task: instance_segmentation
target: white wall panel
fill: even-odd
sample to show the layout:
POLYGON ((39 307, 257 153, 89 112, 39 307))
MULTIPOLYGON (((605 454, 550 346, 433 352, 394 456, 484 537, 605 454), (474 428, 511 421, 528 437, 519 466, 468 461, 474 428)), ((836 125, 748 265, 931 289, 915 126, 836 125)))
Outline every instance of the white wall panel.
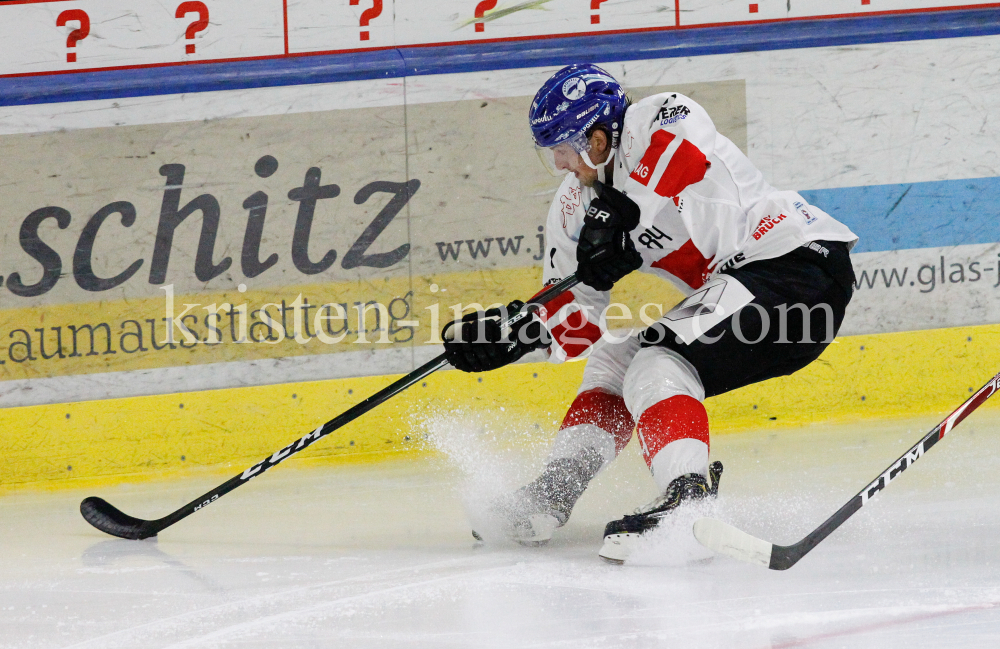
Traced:
POLYGON ((347 0, 332 2, 325 0, 289 0, 287 8, 289 53, 336 51, 378 47, 390 47, 396 44, 394 14, 399 4, 391 0, 377 3, 373 0, 360 0, 353 6, 347 0))
POLYGON ((196 3, 208 9, 208 25, 187 39, 187 28, 200 19, 197 12, 187 13, 181 19, 175 16, 183 1, 163 3, 152 0, 136 0, 125 4, 114 0, 80 0, 71 2, 48 2, 0 5, 0 75, 59 71, 278 55, 284 52, 282 0, 247 0, 241 3, 225 2, 196 3), (64 12, 85 12, 90 33, 71 48, 66 46, 69 35, 81 26, 78 18, 58 27, 59 18, 64 12), (75 54, 75 62, 67 62, 67 54, 75 54), (194 45, 194 53, 187 53, 188 45, 194 45))
POLYGON ((0 4, 0 75, 30 74, 144 65, 160 65, 293 54, 348 51, 412 45, 461 43, 491 40, 693 26, 964 6, 991 5, 984 0, 871 0, 870 5, 857 0, 585 0, 356 0, 286 0, 215 1, 202 3, 209 11, 209 25, 189 40, 184 36, 188 26, 199 18, 193 13, 177 19, 176 12, 183 0, 166 3, 144 0, 122 4, 119 0, 44 1, 0 4), (56 26, 59 15, 67 11, 85 11, 90 21, 90 33, 73 48, 67 48, 67 37, 80 23, 56 26), (67 53, 76 53, 76 62, 67 62, 67 53), (187 45, 195 45, 195 53, 187 53, 187 45))

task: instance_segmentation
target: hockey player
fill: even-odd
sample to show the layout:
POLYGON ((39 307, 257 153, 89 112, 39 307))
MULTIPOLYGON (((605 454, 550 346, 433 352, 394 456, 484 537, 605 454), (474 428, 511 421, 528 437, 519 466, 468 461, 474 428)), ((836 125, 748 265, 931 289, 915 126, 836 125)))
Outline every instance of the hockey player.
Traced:
MULTIPOLYGON (((582 283, 509 332, 500 331, 500 309, 471 314, 444 329, 445 350, 452 365, 467 372, 489 371, 515 361, 531 350, 544 346, 553 363, 588 356, 582 385, 565 418, 541 477, 514 494, 502 507, 516 541, 542 544, 566 521, 587 484, 623 450, 634 430, 661 496, 647 506, 606 525, 602 559, 621 563, 637 537, 652 529, 681 504, 716 494, 722 463, 709 463, 709 423, 703 399, 803 368, 818 357, 839 329, 855 282, 849 251, 858 238, 846 227, 794 192, 775 189, 731 141, 719 133, 705 109, 686 96, 669 91, 632 103, 618 82, 597 65, 572 65, 555 73, 536 94, 528 117, 538 152, 552 172, 567 173, 551 205, 546 223, 545 285, 575 272, 582 283), (613 284, 636 269, 670 280, 687 298, 639 334, 619 342, 600 326, 613 284)), ((506 311, 522 308, 513 302, 506 311)))

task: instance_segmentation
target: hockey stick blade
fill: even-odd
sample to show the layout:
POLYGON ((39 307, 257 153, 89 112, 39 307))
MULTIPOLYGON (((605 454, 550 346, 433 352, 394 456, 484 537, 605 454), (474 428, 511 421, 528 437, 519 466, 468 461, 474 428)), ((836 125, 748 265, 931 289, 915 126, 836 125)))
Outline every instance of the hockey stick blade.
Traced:
MULTIPOLYGON (((85 520, 100 531, 123 539, 138 540, 149 538, 193 513, 213 503, 223 496, 316 442, 327 435, 353 421, 448 364, 446 354, 441 354, 430 361, 312 431, 191 502, 162 518, 150 521, 129 516, 101 498, 89 497, 81 501, 80 510, 85 520)), ((554 298, 575 286, 579 282, 574 273, 537 293, 523 309, 502 324, 502 328, 508 329, 522 319, 529 316, 554 298)))
POLYGON ((124 513, 103 499, 96 497, 88 497, 81 502, 80 510, 85 520, 99 530, 116 537, 132 540, 140 540, 156 536, 159 529, 155 522, 135 518, 124 513))
POLYGON ((787 546, 776 545, 753 536, 719 520, 707 518, 699 519, 693 526, 693 534, 701 544, 712 551, 746 562, 764 566, 774 570, 785 570, 790 568, 854 514, 873 499, 893 480, 920 458, 956 426, 996 392, 1000 390, 1000 374, 998 374, 935 427, 868 485, 813 531, 797 543, 787 546))
POLYGON ((708 518, 696 520, 693 527, 693 531, 696 538, 701 544, 717 553, 726 555, 748 563, 752 563, 768 567, 770 562, 773 545, 738 529, 720 520, 708 518))

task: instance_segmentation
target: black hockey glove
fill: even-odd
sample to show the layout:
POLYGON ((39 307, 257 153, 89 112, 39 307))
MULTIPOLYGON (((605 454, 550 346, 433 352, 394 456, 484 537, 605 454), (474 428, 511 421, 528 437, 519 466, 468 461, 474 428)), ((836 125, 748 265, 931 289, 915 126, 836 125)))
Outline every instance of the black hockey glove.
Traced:
POLYGON ((577 276, 583 284, 601 291, 611 290, 615 282, 642 266, 642 259, 630 237, 630 233, 639 223, 640 211, 636 203, 620 191, 597 182, 595 186, 598 196, 591 203, 584 220, 577 247, 577 276))
POLYGON ((442 333, 447 360, 456 368, 465 372, 482 372, 496 369, 516 361, 532 350, 549 345, 548 333, 539 320, 525 311, 522 318, 513 325, 505 337, 500 325, 505 320, 523 311, 524 302, 515 300, 506 307, 506 314, 499 308, 467 314, 462 319, 448 324, 442 333))

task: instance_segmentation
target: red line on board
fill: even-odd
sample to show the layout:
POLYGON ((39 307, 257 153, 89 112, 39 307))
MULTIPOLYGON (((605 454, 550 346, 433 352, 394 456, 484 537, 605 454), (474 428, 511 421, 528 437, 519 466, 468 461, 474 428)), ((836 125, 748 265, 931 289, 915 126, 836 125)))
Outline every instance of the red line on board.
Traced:
MULTIPOLYGON (((668 26, 600 31, 560 33, 530 36, 400 45, 366 48, 355 48, 256 56, 223 58, 200 61, 182 61, 148 64, 139 64, 70 70, 58 70, 0 75, 0 78, 13 78, 89 72, 140 69, 185 65, 193 65, 288 58, 297 57, 381 51, 397 49, 411 49, 425 47, 443 47, 484 43, 497 43, 593 36, 699 29, 717 27, 765 24, 785 22, 832 19, 918 13, 936 13, 969 9, 979 9, 1000 8, 1000 3, 952 7, 938 7, 922 9, 891 10, 875 12, 865 12, 818 16, 702 24, 681 26, 668 26)), ((72 1, 68 0, 16 0, 2 4, 23 4, 72 1)), ((677 15, 679 21, 679 0, 675 0, 677 15)))
POLYGON ((69 1, 75 1, 73 0, 7 0, 9 1, 3 2, 3 6, 15 5, 30 4, 37 4, 58 2, 69 1))
POLYGON ((288 23, 287 0, 283 0, 283 10, 284 32, 284 54, 287 55, 289 54, 289 40, 288 23))
MULTIPOLYGON (((738 21, 718 23, 708 23, 693 25, 678 26, 682 29, 764 24, 770 23, 803 21, 808 20, 825 20, 858 17, 880 16, 919 13, 935 13, 975 9, 981 9, 1000 8, 1000 3, 981 4, 952 6, 944 6, 910 9, 875 11, 860 11, 852 13, 832 14, 825 15, 745 21, 738 21)), ((653 31, 658 28, 642 28, 633 31, 653 31)))
MULTIPOLYGON (((496 43, 554 39, 558 38, 657 32, 661 31, 690 30, 717 27, 751 25, 787 22, 831 20, 845 18, 917 13, 937 13, 955 10, 1000 8, 1000 2, 987 4, 941 7, 921 9, 891 10, 875 12, 862 12, 817 16, 739 21, 724 23, 712 23, 678 26, 667 26, 598 31, 561 33, 519 37, 508 37, 489 39, 475 39, 436 43, 394 45, 384 48, 370 48, 374 51, 378 49, 408 49, 424 47, 441 47, 459 45, 468 45, 480 43, 496 43)), ((336 51, 313 52, 312 54, 328 54, 337 53, 336 51)))

